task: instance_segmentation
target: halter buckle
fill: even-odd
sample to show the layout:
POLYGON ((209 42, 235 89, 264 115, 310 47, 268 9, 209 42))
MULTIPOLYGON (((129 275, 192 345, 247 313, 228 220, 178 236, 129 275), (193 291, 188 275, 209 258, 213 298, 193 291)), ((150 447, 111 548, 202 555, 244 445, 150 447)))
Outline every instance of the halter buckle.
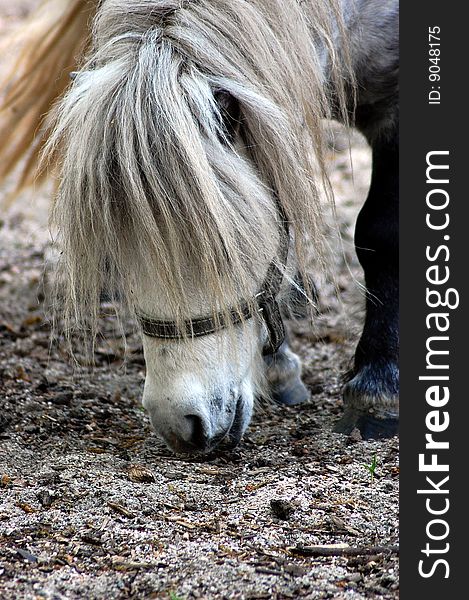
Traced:
POLYGON ((268 334, 268 338, 263 347, 263 356, 275 354, 283 343, 286 335, 280 308, 275 297, 271 296, 268 296, 259 301, 258 306, 264 322, 266 326, 268 334))

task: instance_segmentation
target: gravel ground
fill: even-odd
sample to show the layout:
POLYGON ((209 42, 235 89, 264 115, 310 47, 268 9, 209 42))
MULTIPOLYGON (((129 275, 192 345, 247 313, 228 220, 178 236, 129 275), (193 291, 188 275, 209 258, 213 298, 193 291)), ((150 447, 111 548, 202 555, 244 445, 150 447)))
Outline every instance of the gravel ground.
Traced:
MULTIPOLYGON (((311 401, 298 408, 259 406, 251 427, 238 449, 199 458, 175 457, 155 437, 140 403, 145 367, 140 344, 131 322, 125 323, 129 334, 127 356, 103 306, 102 331, 108 335, 98 344, 95 367, 72 366, 61 344, 50 345, 50 331, 44 308, 44 263, 50 252, 46 222, 49 192, 45 189, 21 197, 10 209, 2 209, 0 223, 0 595, 1 599, 74 598, 214 598, 265 599, 300 598, 398 598, 398 563, 396 554, 370 551, 372 555, 323 557, 311 556, 310 546, 357 547, 388 546, 398 544, 398 439, 365 442, 357 435, 345 436, 332 433, 333 424, 342 410, 341 377, 350 365, 362 315, 361 275, 352 245, 353 224, 369 183, 370 154, 362 139, 354 136, 351 153, 354 167, 351 172, 349 148, 339 132, 330 160, 331 176, 335 188, 343 248, 338 245, 334 253, 336 280, 320 289, 321 310, 313 329, 305 322, 291 323, 293 347, 304 359, 304 379, 311 392, 311 401), (374 478, 367 468, 376 460, 374 478)), ((0 32, 22 17, 29 2, 1 1, 0 32)), ((1 200, 15 180, 0 191, 1 200)))

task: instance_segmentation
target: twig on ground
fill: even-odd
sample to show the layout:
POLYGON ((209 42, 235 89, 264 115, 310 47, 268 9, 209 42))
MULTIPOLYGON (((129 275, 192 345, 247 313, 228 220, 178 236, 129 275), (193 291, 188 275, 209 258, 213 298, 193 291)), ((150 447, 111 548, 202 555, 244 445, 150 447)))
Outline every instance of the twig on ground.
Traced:
POLYGON ((292 554, 308 557, 343 557, 366 556, 371 556, 381 554, 399 554, 399 546, 395 545, 388 546, 353 547, 312 546, 300 546, 289 549, 292 554))

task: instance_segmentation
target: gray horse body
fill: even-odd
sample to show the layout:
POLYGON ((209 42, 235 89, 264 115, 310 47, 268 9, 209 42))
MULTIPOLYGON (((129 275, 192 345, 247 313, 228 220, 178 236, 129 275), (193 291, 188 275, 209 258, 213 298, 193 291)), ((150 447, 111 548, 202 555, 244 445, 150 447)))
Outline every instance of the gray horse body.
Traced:
MULTIPOLYGON (((352 123, 364 134, 373 150, 373 177, 368 197, 358 219, 355 238, 358 256, 364 269, 367 288, 367 312, 363 333, 356 352, 354 365, 344 390, 345 412, 337 426, 337 431, 347 433, 358 427, 364 437, 380 437, 397 434, 399 377, 398 358, 399 341, 398 328, 398 201, 399 51, 399 4, 397 0, 342 0, 342 26, 347 31, 344 37, 340 26, 336 26, 335 39, 343 63, 347 55, 350 61, 354 80, 348 87, 348 110, 352 123), (345 39, 347 43, 345 50, 341 45, 345 39)), ((275 375, 270 376, 276 383, 276 398, 287 405, 295 404, 305 398, 306 392, 285 346, 277 358, 268 362, 276 365, 275 375)), ((321 63, 327 84, 332 91, 333 104, 341 105, 334 97, 334 80, 329 77, 331 57, 327 46, 320 46, 321 63)), ((344 120, 340 110, 335 110, 332 115, 339 120, 344 120)))
POLYGON ((357 426, 365 437, 379 437, 397 434, 398 425, 399 368, 398 363, 399 347, 398 286, 399 260, 398 237, 399 204, 399 4, 397 0, 357 0, 343 3, 344 17, 350 44, 349 48, 356 84, 354 100, 350 105, 353 109, 353 121, 366 137, 373 151, 373 167, 372 180, 368 196, 358 218, 355 236, 357 254, 364 269, 367 291, 367 309, 364 330, 356 351, 354 366, 344 390, 345 412, 337 427, 338 431, 349 432, 357 426))

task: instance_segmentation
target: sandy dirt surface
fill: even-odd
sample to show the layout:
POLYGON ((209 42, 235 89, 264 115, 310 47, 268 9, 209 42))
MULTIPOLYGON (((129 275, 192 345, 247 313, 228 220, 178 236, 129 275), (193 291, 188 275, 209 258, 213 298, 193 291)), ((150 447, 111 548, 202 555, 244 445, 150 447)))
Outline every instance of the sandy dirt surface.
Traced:
MULTIPOLYGON (((333 249, 339 299, 331 282, 320 289, 321 312, 312 328, 306 321, 292 324, 292 345, 304 360, 304 379, 311 392, 311 400, 296 409, 261 405, 239 448, 195 459, 172 455, 157 439, 139 402, 146 370, 138 336, 131 321, 126 323, 129 347, 126 355, 107 315, 102 320, 103 337, 98 344, 95 367, 73 367, 61 344, 50 346, 50 330, 44 306, 43 266, 51 250, 47 225, 48 190, 36 190, 0 213, 0 598, 14 599, 215 598, 264 599, 309 598, 398 598, 398 560, 396 554, 371 551, 369 555, 324 557, 310 556, 310 546, 359 547, 392 546, 398 544, 398 439, 364 442, 357 435, 345 436, 332 433, 333 424, 342 410, 341 377, 350 365, 363 311, 362 275, 352 247, 353 223, 366 194, 370 172, 370 152, 361 138, 352 138, 353 174, 344 135, 338 134, 335 151, 330 153, 331 177, 335 188, 343 246, 333 249), (376 460, 374 478, 367 468, 376 460)), ((0 0, 0 33, 24 16, 30 3, 0 0)), ((0 201, 14 183, 14 178, 0 194, 0 201)))

